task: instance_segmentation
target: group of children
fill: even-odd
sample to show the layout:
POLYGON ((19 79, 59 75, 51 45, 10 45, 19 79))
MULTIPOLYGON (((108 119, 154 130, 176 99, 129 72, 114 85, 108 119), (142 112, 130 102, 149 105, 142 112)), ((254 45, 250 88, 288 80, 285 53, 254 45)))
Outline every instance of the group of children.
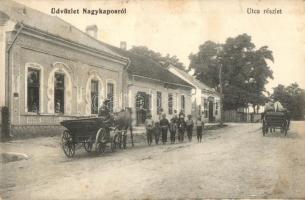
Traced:
POLYGON ((204 123, 199 116, 194 123, 191 115, 188 115, 185 121, 185 116, 183 112, 179 112, 179 117, 174 110, 174 114, 170 121, 166 118, 166 114, 161 113, 158 121, 154 122, 152 119, 152 115, 148 113, 145 123, 147 137, 147 141, 148 145, 151 145, 154 137, 156 145, 158 144, 161 135, 162 144, 166 144, 168 136, 168 130, 170 134, 170 140, 171 144, 175 143, 176 138, 176 134, 178 134, 178 141, 183 143, 184 139, 185 130, 189 141, 192 141, 192 137, 194 125, 196 126, 197 134, 197 138, 198 142, 201 142, 204 127, 204 123))

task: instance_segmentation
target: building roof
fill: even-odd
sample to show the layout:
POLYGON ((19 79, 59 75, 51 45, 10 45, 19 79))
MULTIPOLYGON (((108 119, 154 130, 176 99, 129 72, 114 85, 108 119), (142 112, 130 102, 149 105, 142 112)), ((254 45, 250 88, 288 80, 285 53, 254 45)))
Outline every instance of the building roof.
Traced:
POLYGON ((218 94, 214 89, 208 86, 197 79, 195 77, 180 69, 171 64, 167 67, 171 67, 181 75, 184 79, 195 87, 197 87, 201 89, 202 90, 203 90, 213 93, 218 94))
POLYGON ((167 83, 172 84, 185 86, 192 87, 190 84, 173 74, 156 62, 150 58, 145 56, 135 54, 130 52, 113 46, 98 40, 85 33, 67 22, 55 16, 52 16, 39 11, 28 7, 24 5, 11 0, 1 0, 0 11, 9 17, 13 21, 17 23, 21 23, 30 27, 46 32, 51 35, 58 36, 64 39, 71 41, 96 49, 118 57, 130 59, 130 65, 128 69, 131 74, 145 77, 167 83))
POLYGON ((67 40, 75 42, 79 44, 87 46, 100 51, 120 57, 119 55, 109 49, 102 43, 98 40, 85 33, 74 26, 56 16, 52 16, 39 11, 28 7, 24 5, 11 0, 1 0, 0 9, 0 13, 2 12, 8 16, 10 20, 17 23, 21 23, 28 26, 42 31, 52 35, 60 37, 67 40))
POLYGON ((107 44, 106 44, 110 49, 121 55, 130 59, 130 65, 128 69, 129 73, 133 74, 131 75, 136 75, 145 77, 161 81, 162 82, 168 83, 170 84, 181 85, 189 87, 193 87, 192 85, 170 72, 168 69, 162 66, 157 62, 150 58, 146 56, 133 53, 129 51, 107 44))

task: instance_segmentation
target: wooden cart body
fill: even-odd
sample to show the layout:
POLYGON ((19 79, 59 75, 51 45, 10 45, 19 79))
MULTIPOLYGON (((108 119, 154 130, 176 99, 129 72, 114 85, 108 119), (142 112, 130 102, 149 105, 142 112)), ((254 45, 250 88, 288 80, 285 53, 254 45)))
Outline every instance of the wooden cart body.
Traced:
POLYGON ((111 150, 114 150, 114 137, 108 136, 110 135, 106 133, 111 129, 109 125, 105 124, 103 120, 99 118, 84 118, 86 119, 69 120, 61 121, 61 125, 67 129, 63 132, 62 139, 62 146, 63 150, 67 157, 73 157, 75 153, 75 145, 82 144, 87 152, 91 152, 94 144, 97 152, 104 152, 107 143, 111 143, 111 150))

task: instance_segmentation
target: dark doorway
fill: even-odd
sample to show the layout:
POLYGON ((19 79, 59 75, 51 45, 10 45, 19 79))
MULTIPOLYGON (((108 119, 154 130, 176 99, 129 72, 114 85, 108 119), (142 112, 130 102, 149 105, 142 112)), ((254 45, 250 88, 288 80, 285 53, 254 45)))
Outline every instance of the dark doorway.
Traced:
POLYGON ((213 111, 214 106, 213 103, 214 105, 213 101, 209 101, 209 122, 211 123, 215 122, 214 115, 214 109, 213 111))
POLYGON ((143 125, 145 121, 147 115, 150 111, 151 96, 148 94, 144 92, 137 92, 135 100, 136 100, 136 113, 137 125, 143 125))

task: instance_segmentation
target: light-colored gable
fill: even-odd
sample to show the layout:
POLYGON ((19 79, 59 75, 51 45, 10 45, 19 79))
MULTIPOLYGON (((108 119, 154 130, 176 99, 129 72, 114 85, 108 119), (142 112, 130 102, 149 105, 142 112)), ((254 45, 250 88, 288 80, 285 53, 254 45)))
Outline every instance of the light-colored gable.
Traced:
POLYGON ((186 72, 181 70, 170 64, 168 67, 168 69, 169 71, 177 76, 187 82, 193 86, 197 89, 201 90, 204 94, 204 92, 211 93, 218 95, 218 93, 213 89, 209 87, 203 83, 198 80, 194 77, 190 75, 186 72))

